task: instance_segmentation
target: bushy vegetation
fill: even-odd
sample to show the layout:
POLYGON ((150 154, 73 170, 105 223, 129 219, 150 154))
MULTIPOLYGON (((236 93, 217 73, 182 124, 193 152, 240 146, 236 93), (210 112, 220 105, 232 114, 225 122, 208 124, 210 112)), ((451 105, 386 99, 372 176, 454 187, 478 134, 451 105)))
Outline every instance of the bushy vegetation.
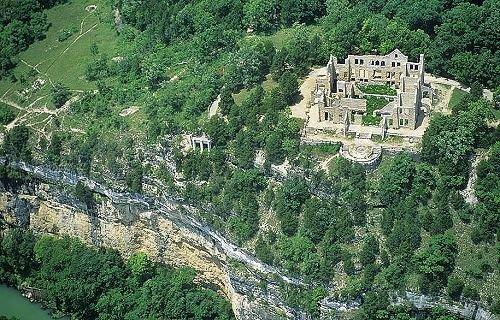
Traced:
POLYGON ((9 123, 15 119, 15 115, 14 113, 7 105, 0 103, 0 124, 5 125, 9 123))
MULTIPOLYGON (((497 21, 498 1, 488 0, 478 2, 434 0, 430 1, 258 0, 144 1, 124 0, 118 2, 124 25, 116 36, 117 52, 108 52, 102 44, 91 44, 81 60, 87 64, 82 73, 75 76, 87 85, 62 119, 49 123, 55 133, 37 140, 35 127, 18 126, 6 133, 2 150, 9 160, 44 161, 100 178, 103 173, 122 182, 131 192, 141 192, 145 176, 153 173, 143 163, 143 150, 156 143, 175 153, 176 168, 182 175, 182 197, 195 204, 203 204, 207 220, 238 243, 253 248, 260 259, 277 265, 312 284, 300 306, 315 314, 323 285, 341 281, 346 283, 339 294, 348 298, 364 297, 360 320, 376 314, 383 320, 401 312, 387 305, 387 291, 410 288, 432 293, 447 294, 452 298, 486 299, 489 305, 498 305, 498 295, 480 289, 491 273, 498 272, 498 263, 491 263, 498 241, 498 142, 498 130, 488 125, 495 107, 481 99, 482 85, 494 89, 500 85, 497 21), (343 59, 347 54, 388 53, 397 48, 415 60, 421 52, 426 55, 426 71, 454 78, 473 87, 470 94, 455 94, 451 115, 435 115, 423 138, 421 162, 406 153, 385 159, 377 171, 368 175, 361 166, 336 157, 317 171, 317 163, 335 155, 339 146, 300 146, 301 122, 289 116, 288 106, 297 101, 299 80, 315 65, 324 65, 331 54, 343 59), (476 188, 479 203, 471 207, 458 192, 465 187, 470 167, 470 158, 479 147, 489 152, 479 166, 476 188), (213 150, 203 153, 182 151, 173 137, 186 133, 205 133, 212 139, 213 150), (457 267, 471 242, 483 247, 485 254, 462 272, 457 267), (284 162, 299 170, 282 181, 271 177, 284 162), (206 110, 220 94, 219 113, 207 119, 206 110), (130 117, 120 115, 121 110, 136 105, 139 111, 130 117), (455 229, 464 228, 465 240, 455 229), (78 134, 65 129, 82 128, 78 134)), ((104 289, 83 287, 97 295, 99 309, 87 311, 132 318, 154 316, 150 301, 157 297, 163 307, 171 304, 159 296, 157 284, 178 288, 168 274, 178 272, 154 269, 133 290, 122 283, 103 283, 104 289), (120 310, 112 308, 115 301, 127 301, 120 310)), ((0 25, 0 77, 13 67, 16 54, 42 35, 47 26, 41 10, 56 2, 8 1, 0 25), (21 35, 12 36, 15 30, 23 31, 21 35)), ((75 302, 91 299, 82 292, 68 300, 55 300, 60 292, 47 283, 41 283, 52 291, 51 302, 71 313, 81 312, 75 302)), ((54 107, 62 107, 70 97, 69 84, 56 81, 51 96, 54 107)), ((382 98, 369 97, 364 124, 378 125, 381 119, 371 114, 388 102, 382 98)), ((79 184, 74 193, 92 209, 93 201, 91 194, 79 184)), ((191 273, 184 270, 177 275, 189 289, 180 301, 197 289, 190 286, 191 273)), ((393 94, 393 89, 364 87, 371 93, 393 94)), ((98 257, 98 262, 113 267, 115 257, 98 257)), ((121 271, 128 282, 132 271, 126 265, 121 271)), ((58 39, 64 42, 69 30, 61 29, 58 39)), ((12 121, 12 115, 5 110, 2 123, 12 121)), ((191 306, 181 310, 193 317, 191 306)), ((290 293, 290 300, 303 295, 290 293)), ((17 273, 25 270, 21 261, 17 273)), ((35 261, 38 268, 44 261, 35 261)))
POLYGON ((40 289, 43 304, 57 311, 79 319, 144 319, 148 318, 179 319, 214 319, 225 320, 234 319, 230 304, 215 292, 193 283, 195 272, 188 268, 173 269, 150 261, 144 253, 136 253, 126 261, 114 250, 89 248, 77 240, 65 237, 59 239, 49 236, 36 237, 30 232, 12 228, 1 237, 0 254, 0 282, 18 286, 22 284, 40 289))

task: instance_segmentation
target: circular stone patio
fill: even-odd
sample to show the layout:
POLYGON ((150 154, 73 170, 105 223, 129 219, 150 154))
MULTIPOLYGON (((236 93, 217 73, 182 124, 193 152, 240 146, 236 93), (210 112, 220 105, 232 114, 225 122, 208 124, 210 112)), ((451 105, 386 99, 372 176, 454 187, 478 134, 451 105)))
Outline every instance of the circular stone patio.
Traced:
POLYGON ((358 141, 354 141, 353 143, 343 143, 342 147, 340 152, 341 156, 351 161, 357 162, 365 166, 369 167, 373 165, 377 164, 380 159, 382 152, 382 148, 379 146, 368 140, 362 140, 358 141))

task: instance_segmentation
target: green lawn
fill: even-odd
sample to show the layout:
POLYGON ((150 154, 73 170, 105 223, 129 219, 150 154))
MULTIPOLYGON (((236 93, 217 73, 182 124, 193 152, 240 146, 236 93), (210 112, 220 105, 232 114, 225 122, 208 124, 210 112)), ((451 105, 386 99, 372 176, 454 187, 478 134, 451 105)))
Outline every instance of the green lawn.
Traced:
POLYGON ((333 155, 337 154, 339 152, 341 145, 338 143, 321 143, 323 144, 311 145, 300 145, 300 152, 304 154, 311 155, 319 159, 326 158, 333 155))
POLYGON ((50 26, 45 39, 34 43, 25 51, 18 55, 18 65, 14 71, 16 78, 26 80, 12 83, 10 79, 0 80, 0 96, 8 92, 8 97, 15 101, 22 102, 15 92, 31 86, 33 82, 38 78, 45 80, 46 82, 43 88, 28 95, 38 97, 50 92, 50 80, 54 83, 61 82, 73 90, 85 90, 94 89, 95 85, 84 79, 85 67, 92 58, 90 47, 94 42, 98 47, 100 53, 113 57, 116 51, 116 35, 112 23, 112 11, 106 0, 74 0, 66 4, 54 7, 46 12, 50 26), (77 30, 69 38, 62 42, 58 42, 59 32, 63 29, 70 29, 77 30), (98 5, 94 12, 87 12, 86 7, 92 4, 98 5), (32 68, 36 66, 37 72, 32 68))
POLYGON ((365 125, 379 125, 381 118, 380 116, 375 116, 374 117, 373 112, 382 108, 389 103, 384 98, 369 96, 366 97, 366 98, 367 103, 366 114, 362 116, 362 123, 365 125))
POLYGON ((271 35, 249 35, 252 37, 257 37, 266 38, 270 40, 277 49, 282 49, 285 45, 285 44, 290 42, 290 41, 297 33, 308 32, 320 31, 321 27, 314 25, 305 26, 303 25, 299 25, 281 29, 275 33, 271 35))
POLYGON ((390 96, 395 96, 397 92, 396 93, 396 89, 384 84, 374 84, 362 85, 362 84, 357 87, 364 93, 369 94, 387 95, 390 96))

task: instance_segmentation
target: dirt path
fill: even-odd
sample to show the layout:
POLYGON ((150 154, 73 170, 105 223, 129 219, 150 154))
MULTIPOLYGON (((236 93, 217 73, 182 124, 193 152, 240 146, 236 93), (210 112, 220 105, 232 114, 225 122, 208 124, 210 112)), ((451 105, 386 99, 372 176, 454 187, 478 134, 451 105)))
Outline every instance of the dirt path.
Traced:
POLYGON ((474 187, 475 183, 477 179, 477 167, 480 162, 487 157, 483 154, 478 154, 480 155, 475 155, 474 159, 473 159, 470 171, 466 188, 464 190, 460 191, 460 193, 463 197, 466 203, 470 204, 471 205, 475 205, 478 201, 478 200, 475 194, 474 187))
POLYGON ((54 86, 55 88, 54 84, 51 79, 48 75, 47 73, 43 73, 38 69, 38 65, 42 63, 43 61, 38 63, 37 65, 32 65, 25 61, 26 60, 20 59, 20 61, 37 72, 39 74, 46 77, 49 82, 53 88, 54 86))
POLYGON ((25 111, 25 109, 24 108, 20 106, 16 103, 3 97, 1 99, 0 97, 0 102, 1 102, 10 106, 19 110, 25 111))
POLYGON ((339 156, 339 153, 336 154, 331 156, 326 159, 320 163, 320 168, 326 172, 328 173, 329 169, 329 163, 335 158, 339 156))
POLYGON ((305 79, 301 86, 299 90, 301 99, 298 103, 290 107, 292 113, 292 117, 298 118, 302 119, 307 120, 307 114, 310 100, 310 96, 315 86, 316 82, 316 78, 320 75, 326 75, 327 70, 325 66, 321 68, 313 69, 305 79))
POLYGON ((62 56, 69 50, 74 43, 75 43, 82 37, 94 29, 98 26, 98 23, 96 23, 89 29, 88 30, 81 34, 70 43, 49 66, 46 72, 48 72, 51 68, 60 58, 62 56))
MULTIPOLYGON (((10 91, 12 87, 11 86, 3 95, 0 99, 0 101, 22 112, 10 123, 5 126, 7 131, 8 131, 17 126, 24 123, 35 131, 49 139, 51 134, 47 134, 46 130, 48 125, 52 122, 53 118, 68 110, 72 104, 76 102, 80 97, 81 90, 71 90, 72 92, 76 92, 78 94, 68 100, 61 108, 54 110, 48 109, 46 103, 43 107, 32 109, 39 101, 47 97, 46 95, 39 97, 31 103, 25 108, 5 97, 10 91), (47 114, 46 118, 42 120, 34 122, 28 122, 33 114, 47 114), (35 128, 39 125, 43 125, 42 130, 35 128)), ((87 18, 94 14, 95 10, 93 10, 80 21, 80 31, 78 36, 53 60, 44 72, 43 72, 38 68, 41 63, 47 61, 47 59, 42 60, 36 64, 33 65, 22 59, 20 61, 27 66, 31 68, 41 75, 45 77, 54 88, 54 84, 48 73, 52 66, 77 42, 84 36, 98 27, 99 23, 96 23, 86 30, 84 30, 84 24, 87 18)))

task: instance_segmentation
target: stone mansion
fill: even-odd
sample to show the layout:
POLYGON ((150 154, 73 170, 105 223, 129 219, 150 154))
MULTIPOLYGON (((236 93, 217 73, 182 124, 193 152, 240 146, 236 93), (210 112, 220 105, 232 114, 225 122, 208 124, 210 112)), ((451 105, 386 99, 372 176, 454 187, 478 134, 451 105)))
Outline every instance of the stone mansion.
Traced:
POLYGON ((424 86, 424 57, 422 53, 418 62, 410 62, 407 57, 397 49, 386 55, 348 55, 344 62, 339 62, 336 57, 331 56, 327 66, 326 75, 318 76, 310 101, 311 111, 318 114, 312 115, 319 123, 326 122, 320 127, 325 127, 326 123, 341 125, 343 134, 348 134, 350 125, 359 126, 363 125, 362 117, 371 111, 376 122, 381 131, 377 130, 384 138, 389 130, 400 129, 415 130, 419 124, 419 115, 421 115, 422 100, 424 93, 431 89, 424 86), (367 85, 378 85, 384 85, 385 91, 381 94, 364 92, 367 85), (377 110, 367 110, 367 102, 371 96, 383 102, 377 110))

